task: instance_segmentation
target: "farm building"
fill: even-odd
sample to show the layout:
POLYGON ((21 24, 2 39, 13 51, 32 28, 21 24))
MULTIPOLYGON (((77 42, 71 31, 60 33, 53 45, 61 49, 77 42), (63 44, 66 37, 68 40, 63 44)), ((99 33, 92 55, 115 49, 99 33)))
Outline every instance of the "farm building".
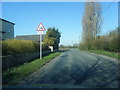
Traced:
MULTIPOLYGON (((26 40, 31 40, 35 41, 40 42, 40 35, 18 35, 20 36, 16 36, 15 39, 26 40)), ((45 34, 43 34, 42 37, 42 41, 43 41, 45 34)))
POLYGON ((11 22, 4 19, 1 19, 0 17, 0 40, 2 40, 13 39, 14 37, 14 26, 15 24, 11 22))

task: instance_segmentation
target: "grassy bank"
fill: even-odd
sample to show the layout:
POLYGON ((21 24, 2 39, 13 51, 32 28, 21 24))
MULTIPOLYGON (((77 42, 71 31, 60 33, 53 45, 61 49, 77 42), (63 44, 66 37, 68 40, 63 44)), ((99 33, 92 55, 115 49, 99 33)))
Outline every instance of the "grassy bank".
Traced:
POLYGON ((109 52, 101 50, 87 50, 90 52, 103 55, 108 56, 113 58, 120 59, 120 54, 113 52, 109 52))
POLYGON ((19 83, 17 82, 23 79, 32 73, 38 70, 39 69, 48 62, 57 56, 58 56, 62 53, 58 52, 55 52, 57 53, 53 53, 49 55, 42 58, 42 60, 38 59, 35 60, 29 63, 27 63, 18 67, 15 67, 10 69, 3 72, 3 86, 17 85, 15 84, 19 83))

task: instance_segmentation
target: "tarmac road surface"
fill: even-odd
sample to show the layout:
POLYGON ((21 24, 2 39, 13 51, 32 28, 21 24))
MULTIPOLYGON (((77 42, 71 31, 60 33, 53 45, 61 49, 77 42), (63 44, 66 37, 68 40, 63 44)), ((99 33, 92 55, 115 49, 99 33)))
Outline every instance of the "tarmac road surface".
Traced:
POLYGON ((118 60, 101 55, 99 55, 82 51, 80 51, 77 49, 70 49, 70 50, 65 52, 59 56, 55 58, 55 59, 48 63, 40 69, 29 76, 24 80, 20 81, 20 82, 18 85, 18 86, 23 87, 33 87, 46 88, 44 87, 53 88, 55 87, 60 88, 97 88, 101 87, 108 88, 118 88, 118 67, 118 60))

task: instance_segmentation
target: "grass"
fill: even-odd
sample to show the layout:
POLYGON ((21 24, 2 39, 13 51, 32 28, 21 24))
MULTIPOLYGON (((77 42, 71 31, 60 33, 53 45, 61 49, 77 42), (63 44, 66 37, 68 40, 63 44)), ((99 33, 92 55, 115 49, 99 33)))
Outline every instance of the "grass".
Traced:
POLYGON ((111 57, 113 58, 120 59, 120 54, 118 53, 113 52, 109 52, 101 50, 87 50, 90 52, 99 54, 111 57))
POLYGON ((60 52, 55 52, 57 53, 53 53, 49 55, 44 57, 40 60, 41 59, 37 59, 29 63, 25 63, 25 64, 18 67, 15 67, 10 69, 3 72, 3 86, 6 86, 15 85, 21 80, 25 78, 32 73, 36 71, 42 67, 44 65, 57 56, 61 54, 60 52))

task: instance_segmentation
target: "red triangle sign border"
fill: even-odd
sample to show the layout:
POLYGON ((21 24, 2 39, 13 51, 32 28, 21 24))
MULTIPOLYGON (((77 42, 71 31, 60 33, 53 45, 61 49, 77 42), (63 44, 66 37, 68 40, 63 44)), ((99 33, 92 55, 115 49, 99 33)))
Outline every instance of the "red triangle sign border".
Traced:
POLYGON ((37 31, 45 31, 46 29, 45 30, 44 26, 41 22, 38 26, 37 31), (42 26, 44 29, 43 30, 39 30, 40 25, 42 25, 42 26))

